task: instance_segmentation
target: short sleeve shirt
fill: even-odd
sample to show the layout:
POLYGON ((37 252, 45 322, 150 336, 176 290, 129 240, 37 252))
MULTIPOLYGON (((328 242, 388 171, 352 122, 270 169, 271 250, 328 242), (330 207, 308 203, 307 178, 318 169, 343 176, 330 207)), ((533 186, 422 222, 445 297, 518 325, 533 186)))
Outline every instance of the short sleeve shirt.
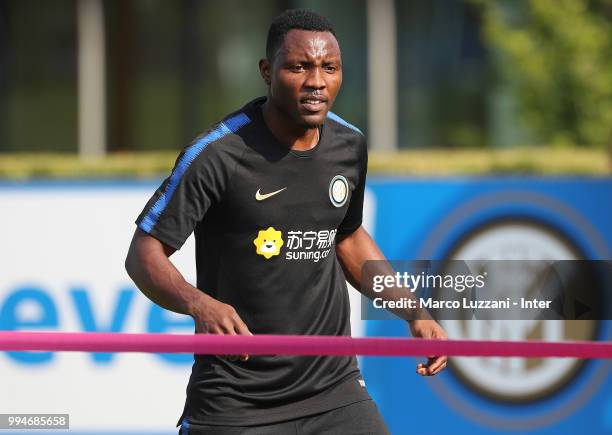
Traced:
MULTIPOLYGON (((265 125, 261 109, 265 97, 251 102, 199 137, 179 155, 171 175, 161 184, 136 221, 139 229, 178 250, 192 232, 196 237, 197 288, 211 296, 234 307, 253 334, 329 335, 350 336, 350 308, 345 277, 336 257, 335 246, 337 235, 354 232, 361 224, 367 162, 367 149, 363 134, 331 112, 320 130, 319 144, 307 151, 292 151, 277 141, 265 125)), ((195 424, 245 425, 267 424, 325 411, 369 398, 354 357, 251 356, 247 362, 232 362, 210 355, 196 355, 188 388, 184 417, 195 424)))

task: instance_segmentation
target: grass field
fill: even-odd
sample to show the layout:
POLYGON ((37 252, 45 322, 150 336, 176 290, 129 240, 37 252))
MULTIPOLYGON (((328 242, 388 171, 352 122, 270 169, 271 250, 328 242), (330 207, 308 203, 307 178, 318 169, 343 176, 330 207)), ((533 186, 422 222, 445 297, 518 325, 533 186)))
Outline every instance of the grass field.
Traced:
MULTIPOLYGON (((554 175, 567 175, 612 176, 612 165, 610 157, 605 150, 574 148, 546 148, 538 147, 495 150, 472 149, 450 150, 446 149, 424 150, 408 150, 392 153, 370 152, 369 173, 373 175, 404 175, 433 176, 503 174, 554 175)), ((11 180, 24 180, 40 178, 48 179, 95 178, 149 178, 167 175, 173 166, 177 152, 152 152, 112 154, 102 158, 80 159, 75 154, 0 154, 0 179, 11 180)))

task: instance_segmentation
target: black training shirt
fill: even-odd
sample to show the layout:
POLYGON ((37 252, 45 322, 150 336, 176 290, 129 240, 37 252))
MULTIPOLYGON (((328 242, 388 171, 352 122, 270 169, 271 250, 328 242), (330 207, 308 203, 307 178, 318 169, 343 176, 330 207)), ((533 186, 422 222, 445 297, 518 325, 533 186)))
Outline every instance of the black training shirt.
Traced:
MULTIPOLYGON (((361 225, 368 150, 363 136, 357 129, 330 112, 322 128, 318 145, 307 151, 294 151, 279 143, 265 125, 261 109, 265 97, 251 102, 199 137, 179 155, 172 173, 160 186, 137 219, 138 227, 167 245, 179 249, 191 233, 195 232, 197 276, 197 287, 211 296, 234 307, 253 334, 350 335, 350 308, 345 278, 335 254, 336 235, 351 233, 361 225)), ((196 355, 188 388, 184 416, 191 423, 241 426, 272 423, 326 411, 369 398, 354 357, 251 356, 247 362, 231 362, 211 355, 196 355)))

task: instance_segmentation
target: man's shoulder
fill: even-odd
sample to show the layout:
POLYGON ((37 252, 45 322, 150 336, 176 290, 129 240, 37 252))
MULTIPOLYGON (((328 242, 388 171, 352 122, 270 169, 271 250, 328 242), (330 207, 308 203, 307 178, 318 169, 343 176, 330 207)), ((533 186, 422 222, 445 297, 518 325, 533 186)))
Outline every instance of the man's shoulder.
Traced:
POLYGON ((336 132, 341 133, 358 136, 358 137, 363 138, 364 136, 361 130, 357 127, 344 119, 335 113, 330 110, 327 115, 327 119, 329 123, 336 132))
POLYGON ((249 109, 250 103, 241 108, 225 116, 222 120, 214 124, 206 130, 201 133, 184 149, 182 154, 187 153, 196 156, 231 156, 235 157, 243 152, 245 147, 244 136, 244 131, 250 127, 253 123, 253 117, 249 109))
POLYGON ((239 133, 252 122, 252 118, 248 112, 243 108, 231 113, 218 122, 213 125, 196 137, 196 139, 189 145, 192 146, 198 144, 201 146, 205 146, 220 143, 231 143, 240 138, 239 133))
POLYGON ((328 125, 335 140, 342 144, 345 144, 349 145, 351 150, 353 150, 359 158, 367 154, 367 143, 364 135, 360 129, 339 116, 335 113, 330 111, 327 115, 327 119, 326 124, 328 125))

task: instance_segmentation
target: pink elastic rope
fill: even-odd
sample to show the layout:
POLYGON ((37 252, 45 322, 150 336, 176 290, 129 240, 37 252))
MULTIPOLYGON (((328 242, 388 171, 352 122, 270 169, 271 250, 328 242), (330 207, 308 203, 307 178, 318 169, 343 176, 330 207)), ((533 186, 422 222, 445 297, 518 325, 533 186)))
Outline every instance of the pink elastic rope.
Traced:
POLYGON ((567 341, 562 342, 528 341, 452 340, 436 340, 405 338, 360 338, 329 336, 306 336, 272 335, 236 336, 201 334, 194 335, 166 334, 90 333, 58 332, 0 332, 0 351, 60 351, 172 353, 275 355, 367 355, 390 356, 419 356, 436 355, 459 356, 540 357, 612 358, 612 342, 567 341))

